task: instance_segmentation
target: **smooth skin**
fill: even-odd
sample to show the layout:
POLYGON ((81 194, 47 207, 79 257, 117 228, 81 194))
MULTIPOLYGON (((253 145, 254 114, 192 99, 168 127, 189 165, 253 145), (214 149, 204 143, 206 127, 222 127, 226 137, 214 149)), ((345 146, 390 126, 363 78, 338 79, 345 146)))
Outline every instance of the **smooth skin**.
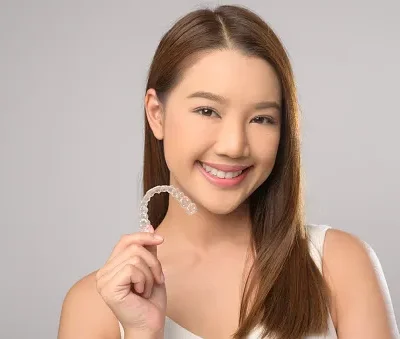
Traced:
MULTIPOLYGON (((245 200, 268 176, 273 168, 280 136, 280 109, 259 104, 267 102, 280 102, 281 94, 278 78, 270 65, 261 59, 245 56, 238 51, 224 50, 205 54, 185 72, 183 79, 173 90, 164 106, 158 101, 155 91, 151 89, 146 93, 145 104, 147 117, 155 137, 164 141, 166 161, 171 172, 171 184, 183 189, 198 206, 199 212, 192 216, 186 215, 182 208, 171 198, 167 215, 155 232, 165 238, 159 244, 137 233, 122 238, 103 267, 80 280, 70 289, 64 301, 60 320, 59 339, 120 339, 118 320, 124 325, 126 339, 163 338, 159 327, 163 322, 165 315, 198 336, 210 339, 228 338, 237 329, 243 273, 247 266, 246 258, 250 237, 250 220, 245 200), (253 166, 244 181, 236 187, 223 189, 210 184, 198 170, 197 160, 232 165, 243 164, 253 166), (219 95, 209 96, 190 96, 200 91, 219 95), (150 289, 155 291, 155 299, 147 299, 150 289), (160 271, 165 274, 165 284, 160 281, 160 271), (128 282, 134 282, 133 289, 128 291, 128 282), (124 263, 129 263, 132 267, 124 270, 124 263), (162 298, 168 294, 168 302, 162 298)), ((323 259, 323 274, 334 295, 330 308, 339 339, 392 339, 387 309, 384 300, 384 292, 378 280, 381 272, 376 272, 366 247, 359 239, 343 231, 332 229, 327 231, 323 259)))

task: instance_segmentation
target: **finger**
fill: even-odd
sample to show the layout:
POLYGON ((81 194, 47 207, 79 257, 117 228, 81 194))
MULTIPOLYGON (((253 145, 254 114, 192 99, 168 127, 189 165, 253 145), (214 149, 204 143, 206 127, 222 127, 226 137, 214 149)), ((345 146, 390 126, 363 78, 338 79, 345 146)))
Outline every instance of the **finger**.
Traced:
POLYGON ((114 248, 108 260, 108 261, 113 258, 126 248, 132 244, 145 245, 150 245, 159 244, 163 242, 163 237, 159 238, 157 234, 148 232, 135 232, 137 233, 123 235, 119 241, 114 248))
POLYGON ((112 269, 121 263, 133 257, 137 256, 141 257, 153 273, 154 277, 160 285, 162 282, 162 271, 161 264, 157 258, 146 248, 140 245, 135 244, 131 244, 131 245, 120 253, 110 261, 104 265, 104 266, 98 274, 99 277, 112 269))
POLYGON ((144 273, 134 266, 130 264, 127 264, 120 270, 110 279, 106 285, 99 289, 99 291, 102 297, 113 302, 121 301, 128 296, 131 292, 131 287, 133 283, 134 289, 140 291, 141 287, 145 282, 145 278, 144 273))
POLYGON ((145 284, 144 282, 139 282, 133 286, 135 287, 134 288, 138 295, 139 294, 143 294, 143 296, 144 296, 145 284))
POLYGON ((100 286, 103 286, 110 282, 113 277, 128 264, 132 265, 140 270, 145 276, 145 280, 143 286, 143 288, 140 292, 136 287, 136 291, 139 293, 143 292, 143 296, 147 298, 150 297, 154 283, 154 277, 153 273, 142 258, 138 256, 134 256, 122 262, 102 276, 99 283, 100 286))

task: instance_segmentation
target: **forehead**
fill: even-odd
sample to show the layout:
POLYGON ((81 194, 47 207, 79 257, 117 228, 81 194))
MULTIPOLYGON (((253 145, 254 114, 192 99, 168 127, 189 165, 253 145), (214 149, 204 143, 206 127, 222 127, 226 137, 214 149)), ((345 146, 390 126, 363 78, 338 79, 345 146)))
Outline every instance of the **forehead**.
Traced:
POLYGON ((281 97, 281 92, 279 79, 275 71, 271 65, 263 59, 257 57, 244 55, 242 52, 235 50, 224 50, 220 51, 212 51, 202 55, 189 67, 184 71, 182 79, 173 92, 186 96, 194 92, 203 90, 215 93, 226 97, 233 101, 258 101, 266 99, 280 101, 281 97))

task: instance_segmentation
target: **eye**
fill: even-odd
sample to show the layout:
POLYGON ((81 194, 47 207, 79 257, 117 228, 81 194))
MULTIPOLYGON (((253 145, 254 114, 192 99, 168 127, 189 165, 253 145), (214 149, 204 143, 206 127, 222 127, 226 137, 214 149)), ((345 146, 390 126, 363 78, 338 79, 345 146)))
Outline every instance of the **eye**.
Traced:
POLYGON ((207 117, 211 117, 214 113, 217 116, 219 116, 217 112, 216 114, 216 111, 209 107, 202 107, 195 109, 194 112, 199 113, 199 114, 207 117))
POLYGON ((272 117, 266 116, 258 116, 251 120, 259 124, 274 124, 276 123, 274 119, 272 117))

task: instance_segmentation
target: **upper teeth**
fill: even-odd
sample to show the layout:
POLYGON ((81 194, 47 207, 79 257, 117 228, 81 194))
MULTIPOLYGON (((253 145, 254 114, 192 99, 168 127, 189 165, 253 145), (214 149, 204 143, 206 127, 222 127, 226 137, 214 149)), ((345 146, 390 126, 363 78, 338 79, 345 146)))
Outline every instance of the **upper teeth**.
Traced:
POLYGON ((226 172, 222 171, 201 163, 202 167, 208 172, 215 176, 219 177, 220 178, 233 178, 238 176, 243 172, 242 170, 234 172, 226 172))

